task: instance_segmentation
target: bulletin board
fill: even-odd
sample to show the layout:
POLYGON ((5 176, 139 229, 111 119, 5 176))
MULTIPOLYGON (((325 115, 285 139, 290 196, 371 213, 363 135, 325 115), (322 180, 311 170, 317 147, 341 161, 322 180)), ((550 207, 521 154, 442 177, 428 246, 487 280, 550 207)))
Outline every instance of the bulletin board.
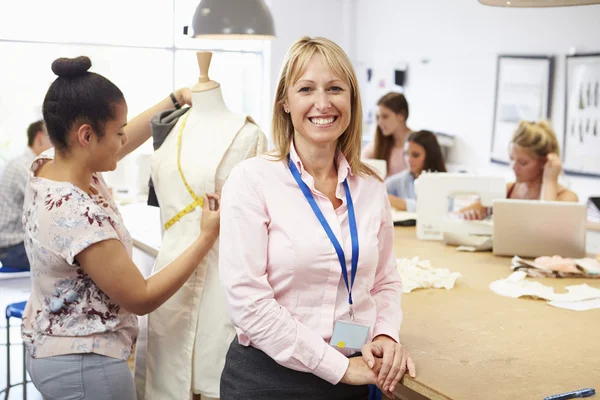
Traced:
POLYGON ((563 143, 563 168, 565 172, 574 174, 600 177, 600 53, 566 56, 565 119, 563 143))
POLYGON ((513 133, 522 120, 535 121, 549 118, 551 103, 554 63, 554 56, 522 55, 499 55, 497 63, 495 103, 494 104, 494 115, 492 132, 491 161, 503 164, 509 164, 509 144, 513 133))

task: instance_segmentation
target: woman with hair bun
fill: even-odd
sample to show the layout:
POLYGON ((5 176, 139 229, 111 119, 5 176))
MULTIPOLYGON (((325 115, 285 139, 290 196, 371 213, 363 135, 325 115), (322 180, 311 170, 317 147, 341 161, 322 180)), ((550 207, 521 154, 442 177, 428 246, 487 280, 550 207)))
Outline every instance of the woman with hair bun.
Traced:
MULTIPOLYGON (((135 400, 134 380, 127 363, 138 335, 137 316, 153 311, 177 291, 194 271, 217 239, 219 228, 219 210, 209 210, 207 200, 202 212, 201 235, 181 256, 159 272, 146 280, 131 260, 132 241, 100 172, 115 170, 119 160, 136 149, 151 136, 150 118, 160 111, 191 102, 189 89, 179 89, 129 122, 127 118, 127 104, 120 89, 103 76, 89 71, 92 62, 86 56, 73 59, 56 59, 51 68, 57 77, 48 90, 43 103, 43 115, 54 150, 41 154, 31 166, 24 207, 25 247, 31 264, 32 292, 23 315, 22 336, 27 349, 26 366, 35 386, 45 399, 135 400)), ((207 195, 217 201, 217 195, 207 195)))

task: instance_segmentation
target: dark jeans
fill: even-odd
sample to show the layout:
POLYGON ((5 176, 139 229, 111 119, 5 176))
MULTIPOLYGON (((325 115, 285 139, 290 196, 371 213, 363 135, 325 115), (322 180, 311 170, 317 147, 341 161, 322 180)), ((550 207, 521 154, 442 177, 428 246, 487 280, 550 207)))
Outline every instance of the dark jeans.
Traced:
POLYGON ((22 242, 16 245, 4 248, 0 248, 0 261, 3 267, 21 269, 24 271, 30 270, 30 264, 25 250, 24 243, 22 242))

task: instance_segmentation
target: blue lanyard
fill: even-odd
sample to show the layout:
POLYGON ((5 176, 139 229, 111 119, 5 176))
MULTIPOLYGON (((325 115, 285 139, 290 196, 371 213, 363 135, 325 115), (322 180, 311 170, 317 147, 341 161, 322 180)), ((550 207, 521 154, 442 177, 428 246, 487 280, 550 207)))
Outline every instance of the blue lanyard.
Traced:
POLYGON ((297 168, 288 155, 288 161, 290 170, 294 178, 299 186, 329 238, 336 251, 340 264, 344 281, 349 295, 349 306, 351 319, 354 317, 352 306, 353 302, 352 297, 352 289, 357 271, 359 254, 359 248, 357 228, 353 202, 350 193, 349 187, 346 179, 343 183, 345 190, 348 210, 349 226, 350 230, 352 247, 351 272, 350 284, 348 277, 345 255, 343 249, 318 206, 312 194, 310 189, 302 179, 297 168))

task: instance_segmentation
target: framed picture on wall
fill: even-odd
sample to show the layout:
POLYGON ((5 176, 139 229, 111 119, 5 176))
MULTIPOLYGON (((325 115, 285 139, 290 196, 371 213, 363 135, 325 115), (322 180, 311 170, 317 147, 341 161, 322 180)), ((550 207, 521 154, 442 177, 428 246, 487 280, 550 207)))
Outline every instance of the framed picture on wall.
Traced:
POLYGON ((600 53, 595 54, 586 54, 567 56, 566 60, 565 119, 563 149, 563 169, 570 173, 600 177, 600 53))
POLYGON ((491 160, 495 163, 509 164, 508 146, 513 133, 520 121, 525 120, 533 121, 549 118, 550 114, 554 65, 554 56, 518 55, 499 55, 497 61, 496 84, 491 150, 491 160))

